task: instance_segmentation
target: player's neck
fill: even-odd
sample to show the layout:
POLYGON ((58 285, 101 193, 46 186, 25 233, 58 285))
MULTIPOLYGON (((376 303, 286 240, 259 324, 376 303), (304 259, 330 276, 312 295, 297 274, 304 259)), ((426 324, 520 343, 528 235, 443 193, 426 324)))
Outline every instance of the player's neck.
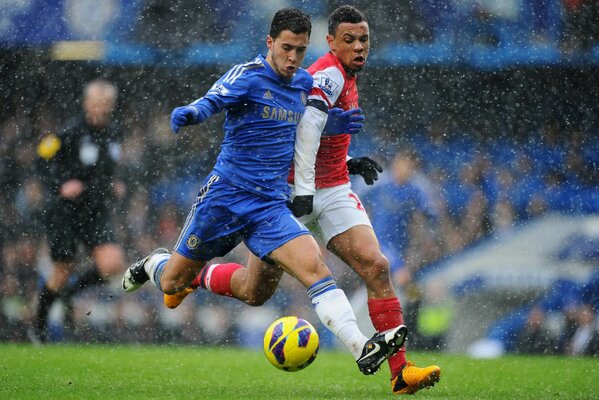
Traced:
POLYGON ((293 77, 289 78, 286 77, 278 73, 275 64, 274 60, 272 56, 269 52, 265 58, 264 58, 268 68, 272 71, 272 73, 278 77, 282 82, 288 83, 292 81, 293 77))
POLYGON ((356 77, 356 75, 358 71, 353 71, 355 70, 350 69, 344 65, 341 61, 341 60, 333 51, 329 50, 330 54, 332 54, 336 59, 338 64, 342 67, 345 72, 347 76, 352 77, 356 77))
POLYGON ((346 73, 346 75, 352 77, 356 77, 357 73, 357 71, 352 70, 348 68, 344 67, 344 69, 346 73))

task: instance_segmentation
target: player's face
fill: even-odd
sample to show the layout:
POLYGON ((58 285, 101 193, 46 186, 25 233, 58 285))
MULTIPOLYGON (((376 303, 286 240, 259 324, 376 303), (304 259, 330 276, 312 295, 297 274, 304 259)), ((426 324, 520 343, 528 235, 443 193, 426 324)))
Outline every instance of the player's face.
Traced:
POLYGON ((296 34, 288 30, 283 30, 277 38, 267 37, 268 54, 266 60, 278 75, 285 79, 291 79, 295 73, 300 67, 306 54, 307 49, 309 42, 309 37, 307 33, 296 34))
POLYGON ((355 72, 361 71, 365 66, 369 51, 370 44, 369 39, 369 28, 366 22, 358 23, 340 23, 334 35, 327 35, 327 41, 331 50, 337 57, 346 69, 355 72))

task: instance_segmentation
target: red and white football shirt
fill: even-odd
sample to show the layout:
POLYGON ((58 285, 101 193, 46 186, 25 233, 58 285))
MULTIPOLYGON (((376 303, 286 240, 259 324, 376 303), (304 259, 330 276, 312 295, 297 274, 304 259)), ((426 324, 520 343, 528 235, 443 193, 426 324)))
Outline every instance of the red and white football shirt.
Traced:
MULTIPOLYGON (((308 98, 323 101, 331 108, 337 107, 346 111, 350 109, 358 108, 358 94, 355 76, 347 75, 341 63, 333 53, 328 52, 307 69, 314 78, 314 82, 308 98)), ((321 188, 332 187, 349 182, 349 176, 346 165, 346 160, 351 138, 350 133, 331 136, 321 136, 320 145, 316 158, 315 169, 315 188, 321 188)), ((294 179, 294 170, 292 169, 289 179, 290 184, 294 179)))

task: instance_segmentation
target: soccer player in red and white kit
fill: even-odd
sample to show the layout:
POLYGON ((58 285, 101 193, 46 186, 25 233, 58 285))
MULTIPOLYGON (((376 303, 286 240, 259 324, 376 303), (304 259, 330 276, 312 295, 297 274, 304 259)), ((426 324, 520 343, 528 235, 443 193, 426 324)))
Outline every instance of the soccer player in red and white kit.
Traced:
MULTIPOLYGON (((294 197, 290 207, 296 216, 308 227, 318 224, 327 247, 357 273, 367 285, 369 314, 375 329, 380 332, 403 324, 401 305, 391 282, 389 262, 382 253, 368 216, 356 194, 351 190, 349 174, 359 174, 371 185, 382 170, 377 163, 366 157, 347 160, 351 134, 328 136, 322 134, 328 119, 327 111, 333 108, 358 109, 358 93, 355 74, 364 68, 369 52, 369 27, 365 16, 353 6, 340 6, 329 16, 327 41, 331 50, 308 68, 315 81, 309 96, 306 111, 299 124, 295 145, 294 170, 290 176, 290 183, 294 184, 294 197)), ((197 278, 194 286, 201 286, 216 293, 237 298, 251 305, 261 305, 273 295, 283 271, 251 255, 246 269, 238 264, 215 264, 207 266, 197 278)), ((438 366, 419 367, 407 362, 404 348, 388 359, 391 371, 393 394, 412 394, 421 389, 430 387, 439 380, 441 371, 438 366)), ((189 288, 179 294, 165 296, 165 304, 172 309, 193 289, 189 288)))
MULTIPOLYGON (((401 305, 391 282, 389 262, 383 254, 367 214, 358 197, 351 189, 349 173, 362 174, 367 184, 372 184, 382 170, 374 161, 366 157, 352 159, 347 157, 351 135, 320 136, 326 122, 326 113, 312 113, 311 118, 302 118, 302 124, 309 121, 313 129, 299 127, 295 145, 294 172, 290 178, 294 186, 294 199, 291 207, 295 214, 308 228, 318 223, 327 248, 347 264, 360 276, 367 286, 369 312, 372 323, 378 332, 403 323, 401 305)), ((346 110, 359 108, 356 74, 364 68, 368 56, 370 41, 368 21, 360 11, 350 6, 340 6, 329 16, 327 41, 331 50, 308 68, 315 80, 308 100, 324 102, 329 109, 336 107, 346 110)), ((440 379, 440 368, 436 366, 419 368, 407 362, 404 349, 388 359, 391 371, 393 393, 414 393, 422 388, 431 386, 440 379)))

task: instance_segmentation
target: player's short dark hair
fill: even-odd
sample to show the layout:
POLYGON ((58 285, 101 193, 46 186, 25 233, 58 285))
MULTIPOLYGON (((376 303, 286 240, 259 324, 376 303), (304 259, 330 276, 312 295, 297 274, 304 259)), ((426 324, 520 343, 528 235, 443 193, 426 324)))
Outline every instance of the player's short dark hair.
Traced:
POLYGON ((352 23, 368 22, 365 16, 361 11, 354 7, 349 5, 344 5, 335 9, 330 15, 328 19, 328 31, 329 35, 334 35, 338 27, 342 23, 352 23))
POLYGON ((276 39, 282 31, 289 30, 295 34, 308 33, 308 37, 310 37, 312 26, 310 16, 300 10, 292 8, 285 8, 277 11, 273 17, 269 34, 271 38, 276 39))

